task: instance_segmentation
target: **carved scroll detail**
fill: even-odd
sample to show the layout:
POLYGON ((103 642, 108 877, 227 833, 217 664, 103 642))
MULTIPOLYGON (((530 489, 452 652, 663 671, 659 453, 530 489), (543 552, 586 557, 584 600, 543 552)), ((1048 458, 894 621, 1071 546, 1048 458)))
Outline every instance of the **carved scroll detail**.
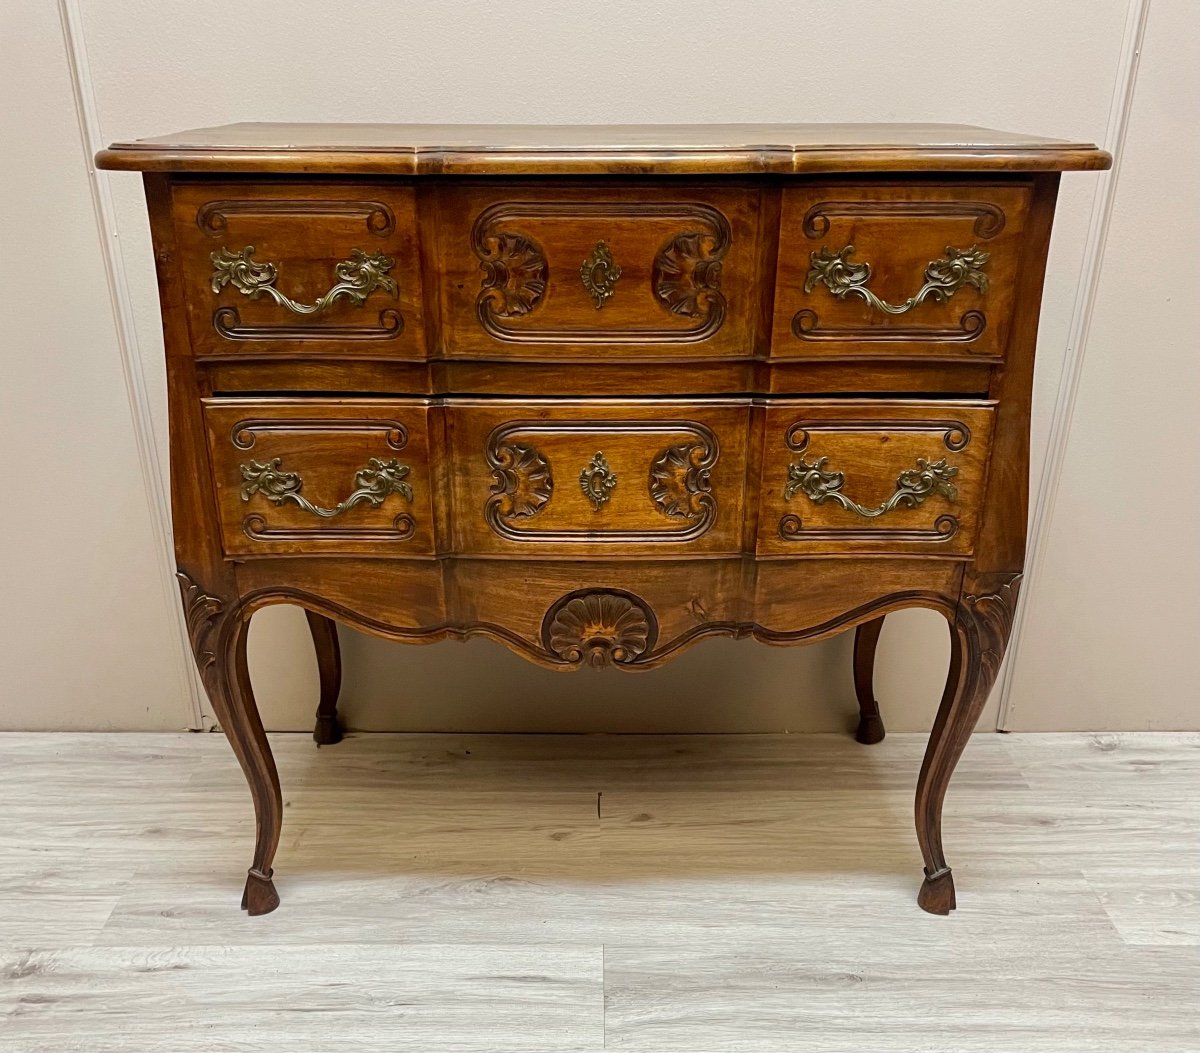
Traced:
POLYGON ((553 479, 549 463, 535 447, 518 443, 501 443, 487 446, 487 457, 495 479, 485 509, 485 518, 496 530, 496 523, 515 518, 526 518, 536 515, 552 497, 553 479))
POLYGON ((548 610, 543 620, 542 633, 544 646, 554 656, 569 664, 599 667, 611 665, 629 665, 653 648, 657 635, 657 622, 647 604, 637 596, 620 590, 585 590, 562 597, 548 610))
POLYGON ((710 473, 718 451, 713 447, 690 443, 680 443, 667 448, 653 462, 650 469, 650 494, 662 513, 669 517, 693 520, 715 515, 716 500, 711 492, 710 473))

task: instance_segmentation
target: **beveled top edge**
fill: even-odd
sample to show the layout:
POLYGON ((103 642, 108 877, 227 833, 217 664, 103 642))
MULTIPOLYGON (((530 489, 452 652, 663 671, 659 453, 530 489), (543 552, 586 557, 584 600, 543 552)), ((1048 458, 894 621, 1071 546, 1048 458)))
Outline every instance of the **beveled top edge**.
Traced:
POLYGON ((522 125, 280 124, 240 123, 115 144, 97 154, 96 165, 102 169, 147 171, 409 175, 464 174, 728 174, 833 172, 1101 170, 1111 166, 1111 156, 1090 143, 1077 143, 961 125, 933 124, 522 125))

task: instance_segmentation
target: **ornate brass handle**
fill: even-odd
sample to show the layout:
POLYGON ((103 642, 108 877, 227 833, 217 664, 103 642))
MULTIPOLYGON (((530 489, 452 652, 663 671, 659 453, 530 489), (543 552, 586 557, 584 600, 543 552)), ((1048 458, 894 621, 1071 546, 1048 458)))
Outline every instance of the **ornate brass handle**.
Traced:
POLYGON ((866 287, 872 273, 870 263, 850 263, 848 257, 854 253, 854 245, 848 245, 834 253, 823 246, 821 250, 810 253, 810 266, 803 289, 808 294, 819 284, 824 284, 837 299, 844 299, 852 294, 858 296, 875 308, 892 315, 904 314, 929 298, 943 304, 961 287, 970 284, 984 294, 988 291, 988 279, 982 270, 991 254, 974 246, 964 251, 947 246, 945 258, 935 259, 928 264, 924 272, 925 282, 916 294, 899 304, 887 303, 866 287))
POLYGON ((380 288, 394 298, 398 295, 397 282, 387 274, 394 265, 394 260, 384 254, 368 254, 358 249, 352 250, 350 259, 337 262, 334 267, 337 283, 313 303, 307 304, 294 301, 274 287, 278 270, 273 263, 256 261, 252 258, 255 251, 254 246, 247 246, 239 253, 224 248, 210 256, 214 267, 211 283, 213 293, 218 293, 228 284, 254 300, 266 294, 277 303, 296 314, 311 315, 323 312, 343 296, 356 305, 362 305, 372 292, 380 288))
POLYGON ((897 478, 895 492, 877 508, 866 507, 854 501, 840 491, 845 482, 843 473, 826 471, 827 457, 821 457, 813 464, 808 464, 802 456, 799 462, 792 463, 788 469, 788 477, 784 491, 784 500, 789 501, 798 493, 802 493, 818 506, 831 499, 844 508, 866 518, 878 517, 898 507, 917 508, 932 494, 940 494, 953 503, 957 498, 957 490, 951 481, 959 469, 950 465, 943 459, 933 462, 918 457, 916 468, 902 471, 897 478))
POLYGON ((582 491, 598 512, 611 496, 611 492, 617 484, 617 475, 612 472, 608 463, 602 452, 597 452, 590 463, 581 472, 579 478, 582 491))
POLYGON ((615 290, 615 286, 623 271, 616 263, 606 242, 600 240, 586 259, 580 265, 580 276, 584 288, 595 301, 597 310, 602 307, 615 290))
POLYGON ((330 508, 315 505, 300 494, 303 483, 300 474, 282 470, 280 457, 264 462, 251 461, 240 466, 243 482, 241 499, 248 502, 255 494, 260 494, 276 505, 292 502, 311 514, 324 518, 335 517, 363 502, 379 508, 391 494, 399 494, 407 501, 413 500, 413 489, 404 479, 411 469, 394 459, 386 462, 376 458, 370 458, 366 466, 355 474, 356 489, 344 500, 330 508))

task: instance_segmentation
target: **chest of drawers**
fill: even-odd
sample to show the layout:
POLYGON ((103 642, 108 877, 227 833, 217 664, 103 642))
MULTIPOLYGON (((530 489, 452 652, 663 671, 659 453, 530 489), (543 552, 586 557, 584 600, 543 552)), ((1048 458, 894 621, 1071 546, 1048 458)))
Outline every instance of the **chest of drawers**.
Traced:
POLYGON ((1024 564, 1030 395, 1040 297, 1059 172, 1110 164, 1094 146, 947 126, 490 127, 232 125, 110 147, 100 167, 143 171, 165 324, 175 545, 185 615, 201 677, 251 787, 258 832, 242 906, 258 915, 278 906, 272 868, 283 816, 279 780, 246 674, 247 623, 256 609, 284 601, 307 609, 323 678, 316 741, 336 742, 339 660, 334 620, 401 642, 489 637, 545 667, 651 669, 708 636, 752 637, 774 645, 815 640, 853 628, 862 743, 884 734, 870 679, 875 644, 886 613, 915 605, 941 611, 951 628, 952 664, 916 790, 916 827, 926 870, 919 905, 940 914, 956 905, 939 826, 946 786, 999 670, 1024 564))

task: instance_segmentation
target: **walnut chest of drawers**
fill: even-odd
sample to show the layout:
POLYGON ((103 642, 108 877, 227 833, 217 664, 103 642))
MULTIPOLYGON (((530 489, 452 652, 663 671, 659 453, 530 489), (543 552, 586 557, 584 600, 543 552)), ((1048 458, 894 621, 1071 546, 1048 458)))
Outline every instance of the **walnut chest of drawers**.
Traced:
POLYGON ((803 643, 856 627, 855 674, 865 744, 884 735, 870 680, 875 644, 886 613, 915 605, 941 611, 951 628, 952 664, 916 790, 916 828, 926 870, 919 905, 944 914, 956 904, 939 828, 945 788, 998 672, 1012 621, 1025 553, 1030 395, 1041 288, 1060 172, 1109 166, 1095 146, 949 126, 709 126, 596 128, 242 124, 117 145, 98 156, 100 167, 143 171, 159 280, 167 362, 176 558, 187 624, 202 679, 251 786, 258 831, 242 906, 258 915, 278 906, 271 870, 283 818, 279 781, 246 673, 247 622, 258 608, 283 601, 306 608, 322 670, 317 742, 336 742, 340 667, 333 619, 400 642, 488 636, 547 668, 652 668, 711 635, 803 643))

